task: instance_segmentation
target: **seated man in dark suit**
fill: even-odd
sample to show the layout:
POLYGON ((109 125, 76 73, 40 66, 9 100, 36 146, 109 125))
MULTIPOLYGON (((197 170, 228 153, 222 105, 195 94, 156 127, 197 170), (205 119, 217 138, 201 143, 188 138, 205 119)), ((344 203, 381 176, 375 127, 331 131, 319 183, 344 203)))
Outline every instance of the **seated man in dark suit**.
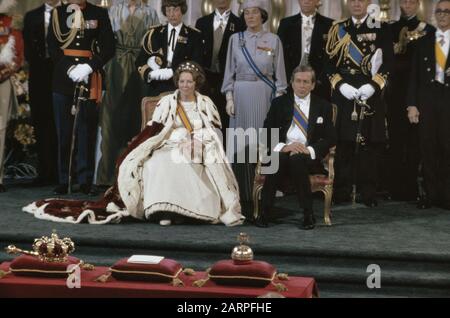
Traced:
POLYGON ((277 173, 267 175, 262 193, 262 210, 255 223, 259 227, 268 227, 267 216, 271 213, 277 188, 286 176, 291 176, 291 180, 296 190, 300 205, 304 212, 304 218, 301 228, 308 230, 315 228, 315 222, 313 210, 313 200, 309 175, 317 169, 322 169, 321 161, 336 143, 336 135, 332 119, 332 106, 326 101, 310 93, 315 87, 316 78, 314 70, 309 66, 299 66, 293 72, 291 80, 292 92, 274 99, 264 124, 265 130, 268 134, 267 148, 272 158, 279 154, 279 167, 277 173), (271 140, 270 129, 279 129, 279 141, 271 140))

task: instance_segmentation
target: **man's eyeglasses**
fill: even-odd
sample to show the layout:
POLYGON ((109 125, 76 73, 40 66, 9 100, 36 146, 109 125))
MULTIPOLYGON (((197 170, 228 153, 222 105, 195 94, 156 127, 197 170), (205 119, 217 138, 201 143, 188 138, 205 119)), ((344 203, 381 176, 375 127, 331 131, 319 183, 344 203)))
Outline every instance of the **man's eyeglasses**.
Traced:
POLYGON ((448 9, 442 10, 444 9, 436 9, 435 12, 436 15, 441 15, 439 14, 446 15, 450 15, 450 10, 448 9))

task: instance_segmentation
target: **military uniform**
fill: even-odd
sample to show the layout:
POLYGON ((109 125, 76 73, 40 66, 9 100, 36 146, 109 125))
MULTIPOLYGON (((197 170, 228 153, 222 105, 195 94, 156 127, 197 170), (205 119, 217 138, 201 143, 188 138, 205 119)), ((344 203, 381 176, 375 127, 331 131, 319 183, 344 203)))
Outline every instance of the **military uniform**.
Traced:
POLYGON ((13 87, 10 78, 22 65, 23 61, 23 41, 21 33, 16 27, 16 19, 12 17, 0 13, 0 97, 1 95, 0 102, 0 192, 3 191, 3 166, 5 147, 6 129, 10 114, 14 104, 16 103, 16 99, 13 87))
POLYGON ((139 55, 136 62, 136 66, 142 78, 148 85, 147 96, 157 96, 161 94, 175 90, 175 86, 172 78, 165 80, 149 80, 149 74, 154 70, 147 64, 150 57, 156 56, 156 62, 161 69, 171 69, 174 73, 179 65, 185 61, 192 60, 202 65, 202 43, 200 31, 191 27, 182 24, 176 40, 175 48, 170 61, 168 52, 169 50, 169 24, 151 27, 143 39, 143 44, 139 55))
POLYGON ((377 171, 377 158, 380 148, 386 140, 385 113, 385 106, 382 99, 382 93, 387 84, 393 60, 393 48, 389 26, 381 22, 379 26, 370 24, 374 22, 369 16, 358 25, 352 18, 336 22, 330 30, 326 49, 329 60, 327 63, 325 71, 333 89, 332 100, 338 107, 337 121, 336 125, 338 136, 336 171, 336 199, 344 201, 348 200, 352 187, 355 181, 354 176, 358 176, 358 182, 361 187, 361 193, 364 201, 372 205, 375 199, 377 171), (373 95, 366 101, 370 105, 374 114, 365 118, 362 127, 362 135, 365 141, 359 152, 359 162, 354 161, 356 139, 358 128, 358 117, 360 113, 360 107, 352 100, 346 99, 340 89, 343 84, 348 84, 359 90, 363 85, 370 84, 375 91, 373 95))
POLYGON ((430 32, 434 31, 434 27, 420 20, 415 16, 410 18, 404 17, 391 25, 394 43, 395 61, 390 84, 386 93, 388 126, 389 136, 389 147, 388 154, 389 166, 386 176, 388 189, 393 199, 404 200, 412 200, 416 199, 418 194, 417 187, 418 166, 420 161, 418 137, 418 127, 409 123, 407 116, 406 103, 407 90, 411 73, 410 72, 413 54, 418 44, 418 40, 430 32))
POLYGON ((68 76, 76 65, 89 65, 93 72, 88 76, 89 100, 81 104, 77 125, 76 140, 76 167, 79 184, 88 185, 92 184, 95 167, 95 149, 98 118, 98 111, 96 103, 100 102, 102 91, 102 76, 104 66, 115 54, 115 40, 107 10, 86 2, 81 8, 81 23, 73 28, 69 28, 68 23, 77 20, 77 14, 75 9, 69 8, 69 4, 63 5, 54 10, 53 9, 47 41, 49 53, 55 64, 55 69, 53 75, 53 98, 55 117, 58 139, 58 150, 59 154, 58 163, 59 181, 61 185, 67 184, 69 175, 68 167, 69 163, 73 121, 74 117, 71 113, 76 83, 68 76))

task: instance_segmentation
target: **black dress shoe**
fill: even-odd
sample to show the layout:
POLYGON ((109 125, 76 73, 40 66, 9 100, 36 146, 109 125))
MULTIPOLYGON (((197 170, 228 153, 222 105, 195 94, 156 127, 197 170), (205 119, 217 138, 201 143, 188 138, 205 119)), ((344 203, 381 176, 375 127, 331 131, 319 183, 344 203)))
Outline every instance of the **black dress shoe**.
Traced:
POLYGON ((422 210, 429 209, 432 207, 430 200, 422 198, 418 200, 417 204, 417 208, 422 210))
POLYGON ((6 192, 6 187, 2 184, 0 184, 0 193, 2 193, 6 192))
POLYGON ((364 205, 365 205, 370 208, 374 208, 378 206, 378 203, 376 199, 367 199, 363 201, 364 205))
POLYGON ((68 192, 68 184, 62 184, 58 186, 53 190, 53 194, 58 195, 66 195, 68 192))
POLYGON ((316 220, 313 214, 307 214, 309 215, 305 215, 304 219, 303 217, 303 223, 302 221, 301 228, 304 230, 312 230, 314 229, 316 224, 316 220))
POLYGON ((261 214, 256 218, 254 223, 256 227, 263 228, 268 228, 269 226, 269 225, 265 217, 264 218, 264 214, 261 214))

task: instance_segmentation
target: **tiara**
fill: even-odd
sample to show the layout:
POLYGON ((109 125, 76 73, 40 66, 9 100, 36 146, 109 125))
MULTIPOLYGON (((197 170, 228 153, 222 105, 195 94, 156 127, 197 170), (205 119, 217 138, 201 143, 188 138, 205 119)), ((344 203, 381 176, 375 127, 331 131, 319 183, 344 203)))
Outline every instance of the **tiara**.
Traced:
POLYGON ((181 64, 178 69, 181 71, 193 71, 200 72, 199 68, 193 64, 189 62, 187 62, 182 64, 181 64))

